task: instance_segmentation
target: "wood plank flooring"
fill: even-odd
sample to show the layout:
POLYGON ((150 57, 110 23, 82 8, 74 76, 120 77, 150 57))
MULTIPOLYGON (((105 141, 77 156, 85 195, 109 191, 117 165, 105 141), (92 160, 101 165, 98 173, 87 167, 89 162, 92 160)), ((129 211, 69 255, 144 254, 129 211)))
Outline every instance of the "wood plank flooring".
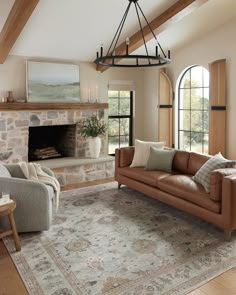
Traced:
MULTIPOLYGON (((0 295, 27 295, 28 293, 13 262, 12 261, 3 242, 0 240, 0 295)), ((236 266, 228 271, 219 276, 193 291, 189 295, 236 295, 236 266)), ((67 190, 99 184, 105 183, 109 182, 113 180, 112 178, 109 179, 101 180, 63 187, 62 191, 67 190)))

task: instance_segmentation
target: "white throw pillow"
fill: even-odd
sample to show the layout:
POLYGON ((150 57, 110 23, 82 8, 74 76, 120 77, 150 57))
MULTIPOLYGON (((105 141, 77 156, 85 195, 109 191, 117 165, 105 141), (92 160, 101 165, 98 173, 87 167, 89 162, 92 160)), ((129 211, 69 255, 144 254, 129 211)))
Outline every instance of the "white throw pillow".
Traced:
POLYGON ((158 149, 163 149, 165 144, 165 142, 147 142, 136 139, 135 142, 135 151, 132 163, 131 163, 130 167, 142 167, 146 166, 149 157, 150 151, 150 147, 154 147, 158 149))
POLYGON ((221 154, 222 153, 219 153, 209 159, 197 172, 192 178, 193 178, 193 180, 201 184, 204 188, 207 193, 211 192, 210 191, 210 178, 211 172, 217 169, 224 168, 230 168, 234 166, 235 162, 235 161, 228 160, 224 158, 221 154))

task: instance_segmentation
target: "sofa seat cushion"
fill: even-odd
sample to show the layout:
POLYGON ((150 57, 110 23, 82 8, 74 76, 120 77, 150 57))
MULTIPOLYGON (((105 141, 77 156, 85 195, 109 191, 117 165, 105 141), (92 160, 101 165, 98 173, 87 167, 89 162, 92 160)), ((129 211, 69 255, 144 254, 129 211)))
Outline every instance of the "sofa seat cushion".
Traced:
POLYGON ((220 212, 221 204, 222 203, 211 200, 209 194, 205 192, 204 188, 200 185, 194 181, 193 181, 191 176, 185 175, 171 175, 164 178, 159 179, 158 182, 158 188, 166 192, 178 197, 189 201, 213 212, 218 213, 220 212))
POLYGON ((172 174, 166 172, 160 171, 145 171, 144 168, 140 167, 136 167, 132 168, 130 167, 126 167, 124 168, 119 168, 119 174, 130 178, 155 187, 157 186, 157 182, 161 179, 170 175, 172 174))

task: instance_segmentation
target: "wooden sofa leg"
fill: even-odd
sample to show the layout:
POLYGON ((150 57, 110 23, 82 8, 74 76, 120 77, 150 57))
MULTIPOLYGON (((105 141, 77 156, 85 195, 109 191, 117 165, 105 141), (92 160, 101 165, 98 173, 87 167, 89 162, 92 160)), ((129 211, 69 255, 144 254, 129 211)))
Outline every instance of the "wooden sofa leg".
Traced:
POLYGON ((119 182, 118 184, 118 189, 122 188, 121 187, 121 184, 119 182))
POLYGON ((224 230, 224 237, 226 241, 230 241, 231 240, 231 236, 232 230, 224 230))

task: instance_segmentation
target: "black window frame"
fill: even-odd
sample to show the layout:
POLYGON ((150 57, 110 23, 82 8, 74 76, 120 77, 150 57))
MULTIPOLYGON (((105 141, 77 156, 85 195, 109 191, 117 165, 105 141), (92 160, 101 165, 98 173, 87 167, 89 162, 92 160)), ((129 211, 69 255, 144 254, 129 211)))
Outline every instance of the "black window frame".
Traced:
MULTIPOLYGON (((182 75, 178 84, 178 149, 179 149, 183 147, 180 147, 180 133, 183 132, 189 132, 190 137, 189 144, 189 150, 191 151, 192 144, 191 140, 192 136, 192 134, 201 134, 203 139, 205 134, 209 136, 209 123, 208 126, 208 132, 204 132, 204 128, 203 126, 203 131, 193 131, 191 130, 192 126, 191 124, 192 112, 198 111, 202 112, 202 118, 204 113, 204 112, 208 111, 208 115, 209 113, 209 107, 206 109, 194 109, 190 106, 192 106, 192 89, 202 89, 202 93, 204 93, 204 89, 210 89, 209 83, 208 82, 208 86, 204 86, 204 73, 203 71, 202 78, 202 86, 198 86, 194 87, 192 85, 192 77, 191 73, 193 68, 200 67, 202 68, 202 71, 206 70, 203 66, 199 65, 193 65, 185 70, 182 75), (180 111, 189 111, 190 115, 190 129, 188 130, 180 129, 181 122, 180 119, 180 111), (185 90, 183 89, 189 89, 190 93, 190 97, 189 108, 190 109, 180 108, 181 102, 181 90, 185 90), (189 83, 189 87, 181 87, 183 80, 188 72, 189 72, 190 79, 189 83)), ((205 144, 204 145, 204 140, 202 140, 202 152, 204 152, 204 148, 205 144)), ((208 150, 209 148, 209 140, 208 142, 208 150)))
MULTIPOLYGON (((133 144, 133 98, 134 94, 133 91, 126 91, 130 93, 130 111, 129 115, 108 115, 108 126, 109 124, 109 119, 129 119, 129 146, 132 146, 133 144)), ((126 90, 119 91, 121 90, 113 90, 118 92, 118 99, 119 97, 118 103, 120 103, 120 92, 122 92, 126 90)), ((120 147, 120 137, 123 135, 120 135, 120 123, 119 126, 119 135, 116 135, 116 137, 119 136, 119 149, 120 147)), ((109 150, 109 137, 113 137, 111 136, 109 136, 109 131, 108 133, 108 152, 109 150)), ((115 154, 116 153, 112 153, 108 155, 114 156, 115 154)), ((110 98, 108 94, 108 101, 109 99, 110 98)), ((109 111, 108 112, 109 114, 109 111)))

